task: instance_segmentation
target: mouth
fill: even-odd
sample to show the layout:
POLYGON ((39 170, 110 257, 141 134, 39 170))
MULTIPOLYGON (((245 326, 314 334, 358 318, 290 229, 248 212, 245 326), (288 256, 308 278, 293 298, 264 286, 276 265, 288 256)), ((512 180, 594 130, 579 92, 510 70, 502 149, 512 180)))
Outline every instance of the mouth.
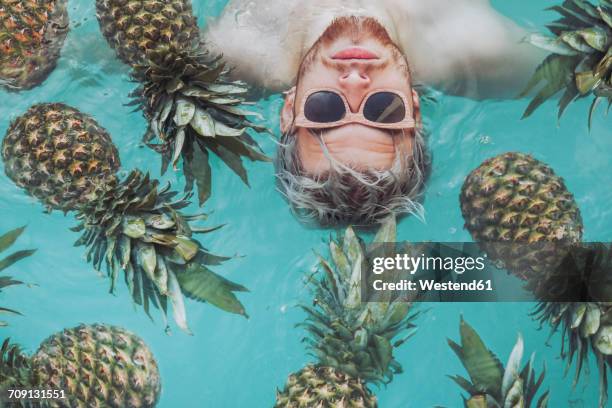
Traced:
POLYGON ((352 47, 340 51, 333 55, 331 58, 335 60, 347 60, 351 59, 366 60, 372 60, 379 59, 378 55, 366 49, 359 47, 352 47))

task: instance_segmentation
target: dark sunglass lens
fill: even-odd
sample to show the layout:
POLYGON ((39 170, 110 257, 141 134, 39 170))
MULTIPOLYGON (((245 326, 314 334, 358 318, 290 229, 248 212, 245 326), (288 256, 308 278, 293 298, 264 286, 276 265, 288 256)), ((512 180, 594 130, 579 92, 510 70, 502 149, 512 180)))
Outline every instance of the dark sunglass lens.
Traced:
POLYGON ((401 121, 405 118, 406 112, 402 98, 398 95, 390 92, 381 92, 373 94, 369 97, 365 104, 363 112, 364 117, 372 122, 383 123, 396 123, 401 121))
POLYGON ((326 91, 319 91, 310 95, 307 100, 304 107, 304 114, 307 119, 313 122, 322 123, 331 123, 342 119, 346 113, 344 103, 341 97, 337 93, 326 91))

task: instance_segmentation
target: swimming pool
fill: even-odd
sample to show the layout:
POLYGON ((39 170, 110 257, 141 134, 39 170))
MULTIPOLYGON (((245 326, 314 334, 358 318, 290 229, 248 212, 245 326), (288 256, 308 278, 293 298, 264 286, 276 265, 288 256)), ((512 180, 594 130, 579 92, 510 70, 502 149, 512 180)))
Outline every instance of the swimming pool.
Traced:
MULTIPOLYGON (((27 223, 28 227, 19 241, 20 248, 38 248, 37 253, 12 270, 14 276, 34 285, 3 292, 3 304, 17 308, 25 316, 9 318, 10 326, 1 330, 31 352, 51 333, 79 324, 101 322, 125 327, 143 337, 159 363, 163 387, 160 407, 264 407, 273 405, 276 387, 282 388, 288 375, 310 360, 301 341, 302 330, 293 326, 305 317, 295 305, 310 298, 302 277, 315 266, 316 258, 311 249, 322 251, 330 230, 303 227, 292 215, 274 185, 272 164, 247 162, 251 187, 247 187, 216 158, 212 159, 214 178, 212 197, 204 208, 211 213, 210 224, 228 224, 217 232, 205 235, 203 244, 215 253, 240 256, 215 269, 252 290, 240 297, 250 314, 249 320, 188 300, 187 309, 193 337, 175 328, 170 336, 164 333, 161 317, 151 323, 141 309, 132 307, 125 287, 119 285, 116 296, 109 296, 107 282, 84 259, 82 248, 72 247, 79 234, 70 231, 75 219, 57 212, 44 214, 38 202, 24 194, 5 177, 0 177, 2 232, 27 223)), ((612 166, 608 154, 612 153, 609 120, 597 113, 589 133, 586 120, 587 100, 573 104, 557 124, 555 102, 548 102, 528 119, 520 120, 527 101, 476 101, 439 94, 437 105, 425 107, 424 114, 432 132, 428 142, 433 155, 433 170, 426 189, 424 221, 411 216, 400 221, 397 237, 413 241, 470 241, 457 200, 465 176, 485 159, 507 151, 529 152, 555 169, 575 196, 582 213, 586 241, 612 241, 612 210, 607 208, 612 199, 612 166)), ((545 388, 551 389, 550 407, 596 407, 598 391, 597 368, 591 360, 591 373, 571 392, 571 375, 563 377, 565 363, 559 357, 559 334, 545 347, 549 328, 540 329, 530 317, 531 303, 471 304, 423 304, 417 335, 396 352, 405 372, 386 387, 375 389, 381 407, 460 407, 460 391, 446 376, 464 372, 445 339, 457 339, 460 313, 479 331, 489 347, 506 360, 519 331, 524 335, 527 354, 536 351, 536 367, 547 361, 545 388)), ((145 119, 126 104, 134 84, 129 81, 129 68, 118 60, 101 35, 92 1, 74 0, 69 3, 71 27, 57 68, 41 86, 19 94, 0 91, 0 134, 5 134, 11 120, 38 102, 65 102, 93 116, 108 130, 118 148, 124 172, 136 168, 159 175, 159 157, 139 141, 146 128, 145 119)), ((552 18, 543 1, 493 2, 496 8, 522 24, 539 29, 552 18)), ((266 124, 278 134, 277 113, 283 103, 279 94, 259 101, 255 109, 269 119, 266 124)), ((192 1, 201 27, 207 18, 220 14, 224 1, 192 1)), ((185 184, 181 174, 170 171, 160 179, 180 188, 185 184)), ((273 156, 276 146, 272 139, 260 138, 264 152, 273 156)))

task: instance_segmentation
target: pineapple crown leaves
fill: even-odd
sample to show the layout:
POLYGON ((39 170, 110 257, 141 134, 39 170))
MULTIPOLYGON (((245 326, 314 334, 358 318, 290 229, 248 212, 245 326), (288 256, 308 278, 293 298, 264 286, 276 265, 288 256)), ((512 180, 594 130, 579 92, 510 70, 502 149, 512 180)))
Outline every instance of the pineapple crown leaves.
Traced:
POLYGON ((194 181, 197 186, 199 203, 203 204, 211 194, 211 168, 209 162, 210 152, 217 156, 248 185, 248 175, 241 159, 247 158, 253 161, 272 161, 261 150, 257 143, 247 131, 251 130, 260 133, 270 131, 254 122, 249 117, 262 118, 259 113, 244 109, 246 95, 249 89, 244 82, 227 80, 228 69, 220 56, 212 56, 202 46, 188 47, 177 47, 171 44, 159 46, 148 52, 144 62, 135 66, 132 76, 141 85, 130 95, 134 98, 131 103, 143 111, 150 125, 143 139, 148 145, 162 155, 162 174, 171 162, 175 170, 181 157, 186 181, 186 192, 193 188, 194 181), (159 140, 159 144, 151 143, 155 139, 159 140))
POLYGON ((567 107, 574 100, 592 95, 594 97, 589 110, 588 121, 590 128, 594 111, 601 102, 607 99, 609 112, 612 101, 612 2, 608 0, 600 0, 598 7, 585 0, 565 0, 562 5, 549 8, 562 16, 547 27, 553 36, 533 34, 525 38, 528 42, 551 53, 537 68, 533 76, 520 96, 526 96, 542 83, 544 84, 525 110, 523 117, 528 117, 544 102, 559 92, 565 90, 559 102, 559 119, 567 107))
MULTIPOLYGON (((461 361, 469 375, 470 380, 458 375, 449 377, 470 395, 469 399, 464 399, 465 408, 511 407, 518 406, 529 408, 534 400, 545 376, 545 369, 537 378, 533 368, 534 360, 534 354, 524 368, 520 368, 524 350, 524 343, 520 334, 504 368, 497 356, 487 348, 478 334, 462 317, 460 323, 461 346, 448 338, 449 345, 461 361)), ((546 408, 548 403, 548 390, 540 396, 535 406, 537 408, 546 408)))
MULTIPOLYGON (((37 250, 19 250, 1 259, 0 260, 0 272, 21 260, 32 255, 37 250)), ((26 226, 14 229, 0 236, 0 253, 6 250, 12 246, 23 232, 26 226)), ((16 280, 9 276, 0 276, 0 292, 7 287, 24 284, 23 282, 16 280)), ((18 311, 0 306, 0 313, 20 314, 18 311)), ((0 326, 6 326, 7 322, 1 321, 0 326)))
POLYGON ((605 407, 608 399, 608 371, 612 366, 612 309, 609 305, 594 303, 563 303, 541 302, 532 314, 539 320, 541 324, 550 323, 551 327, 550 337, 561 329, 562 337, 561 355, 566 361, 565 375, 566 376, 575 360, 576 364, 573 383, 574 388, 580 379, 583 367, 589 358, 589 349, 591 349, 595 357, 599 373, 599 384, 600 394, 599 407, 605 407))
POLYGON ((3 341, 0 350, 0 393, 4 394, 5 389, 12 387, 26 387, 31 386, 30 365, 30 359, 24 354, 19 346, 11 343, 9 337, 3 341))
POLYGON ((150 306, 160 309, 165 320, 170 299, 174 320, 181 329, 189 333, 184 300, 184 296, 200 301, 209 303, 225 311, 246 316, 245 309, 233 292, 248 290, 216 274, 208 268, 220 264, 230 258, 215 255, 207 251, 192 235, 213 232, 220 227, 196 227, 193 222, 206 219, 206 214, 184 215, 181 210, 190 204, 191 192, 178 199, 173 198, 178 194, 170 189, 170 184, 160 188, 159 183, 138 171, 133 171, 124 181, 108 188, 98 201, 82 209, 76 218, 81 222, 71 230, 83 233, 74 246, 88 246, 86 258, 99 271, 105 263, 110 282, 110 292, 114 292, 119 274, 123 270, 126 284, 134 302, 142 306, 149 317, 150 306))
POLYGON ((553 277, 544 280, 543 284, 550 288, 559 279, 563 286, 575 288, 584 293, 590 293, 590 298, 588 302, 547 302, 541 301, 531 315, 543 325, 548 323, 551 327, 550 336, 561 330, 562 336, 561 356, 566 362, 566 376, 575 361, 575 370, 573 382, 574 387, 578 384, 585 364, 588 360, 590 355, 594 355, 599 372, 600 408, 606 406, 608 395, 608 371, 612 366, 612 305, 601 300, 609 299, 610 284, 609 273, 612 262, 612 250, 610 245, 604 244, 578 246, 572 253, 571 260, 573 264, 568 266, 579 271, 579 282, 567 281, 565 272, 563 279, 553 277), (583 282, 589 282, 586 287, 583 282))
MULTIPOLYGON (((366 248, 350 226, 339 240, 329 240, 330 261, 319 256, 319 271, 322 272, 320 279, 312 277, 308 282, 314 297, 313 306, 303 305, 302 309, 308 314, 306 320, 302 325, 308 334, 304 341, 318 360, 320 365, 334 367, 352 376, 377 385, 390 382, 395 374, 403 372, 401 366, 393 357, 393 350, 413 335, 415 313, 409 314, 411 305, 405 302, 395 301, 372 303, 362 303, 360 283, 362 268, 367 266, 368 262, 366 248), (411 332, 405 337, 393 340, 404 332, 411 332)), ((374 243, 394 242, 396 234, 395 227, 395 220, 392 216, 384 222, 374 239, 374 243)))

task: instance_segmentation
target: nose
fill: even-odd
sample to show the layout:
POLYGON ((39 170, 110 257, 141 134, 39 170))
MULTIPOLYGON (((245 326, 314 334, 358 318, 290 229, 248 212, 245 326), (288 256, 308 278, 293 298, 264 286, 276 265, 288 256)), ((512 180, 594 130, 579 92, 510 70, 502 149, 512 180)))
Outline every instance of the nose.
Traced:
POLYGON ((352 67, 341 73, 339 79, 339 85, 343 92, 347 98, 350 107, 353 112, 356 112, 359 108, 364 92, 368 89, 371 83, 371 78, 365 70, 358 67, 352 67))

